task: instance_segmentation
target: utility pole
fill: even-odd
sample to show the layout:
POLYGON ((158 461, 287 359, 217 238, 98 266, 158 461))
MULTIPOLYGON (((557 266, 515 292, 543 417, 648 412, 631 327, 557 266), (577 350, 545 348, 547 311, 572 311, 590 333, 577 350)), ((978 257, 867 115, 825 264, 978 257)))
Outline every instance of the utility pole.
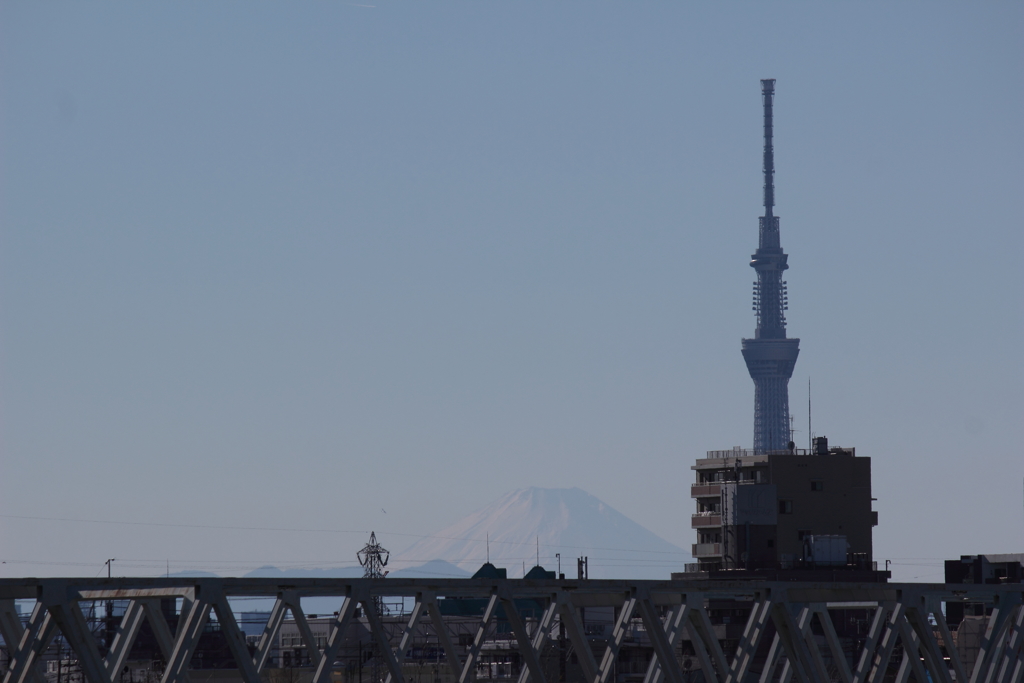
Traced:
MULTIPOLYGON (((588 578, 588 557, 584 556, 578 558, 578 580, 584 580, 588 578)), ((580 606, 580 612, 581 624, 583 625, 584 633, 586 633, 585 608, 580 606)))
POLYGON ((808 445, 809 453, 813 448, 813 436, 811 420, 811 378, 808 376, 808 445))
MULTIPOLYGON (((115 629, 114 616, 114 604, 112 600, 108 600, 105 605, 104 639, 107 652, 109 651, 113 643, 115 629)), ((117 558, 110 558, 105 561, 108 572, 108 580, 112 575, 112 563, 117 558)))

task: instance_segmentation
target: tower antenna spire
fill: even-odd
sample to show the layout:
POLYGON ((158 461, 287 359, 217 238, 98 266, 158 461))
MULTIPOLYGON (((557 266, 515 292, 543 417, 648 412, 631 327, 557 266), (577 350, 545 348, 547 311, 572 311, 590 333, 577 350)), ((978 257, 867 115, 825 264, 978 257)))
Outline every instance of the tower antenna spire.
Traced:
POLYGON ((764 175, 763 196, 764 214, 759 220, 759 246, 749 263, 758 273, 753 292, 753 307, 757 320, 754 338, 742 340, 742 352, 755 388, 754 452, 759 453, 785 450, 791 427, 788 397, 788 385, 799 351, 799 339, 787 339, 785 312, 788 308, 788 292, 782 274, 788 267, 788 257, 781 248, 779 218, 774 215, 775 195, 774 180, 773 112, 775 79, 761 79, 764 122, 763 171, 764 175))
POLYGON ((773 216, 774 198, 774 162, 773 139, 773 104, 775 79, 762 79, 762 97, 764 112, 764 132, 763 165, 764 180, 763 195, 763 205, 765 209, 765 217, 770 220, 773 216))

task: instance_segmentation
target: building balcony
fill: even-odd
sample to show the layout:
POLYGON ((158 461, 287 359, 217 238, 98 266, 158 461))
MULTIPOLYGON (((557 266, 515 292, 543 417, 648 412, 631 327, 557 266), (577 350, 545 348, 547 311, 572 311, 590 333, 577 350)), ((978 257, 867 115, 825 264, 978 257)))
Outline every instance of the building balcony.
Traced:
POLYGON ((710 497, 716 497, 720 496, 721 490, 721 484, 691 484, 691 498, 710 497))
POLYGON ((691 528, 720 527, 722 524, 722 517, 720 512, 701 512, 692 515, 691 524, 691 528))
POLYGON ((701 558, 718 557, 722 556, 722 543, 698 543, 696 544, 692 544, 692 556, 696 558, 701 558))

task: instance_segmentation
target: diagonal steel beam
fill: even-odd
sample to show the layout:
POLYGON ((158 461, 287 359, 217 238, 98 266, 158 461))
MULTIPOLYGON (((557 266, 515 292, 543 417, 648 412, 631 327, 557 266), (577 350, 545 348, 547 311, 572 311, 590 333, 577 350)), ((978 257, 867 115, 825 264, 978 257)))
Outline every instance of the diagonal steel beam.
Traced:
POLYGON ((1024 678, 1024 652, 1018 651, 1015 663, 1006 683, 1021 683, 1024 678))
POLYGON ((56 625, 47 609, 42 602, 37 602, 20 639, 14 647, 9 646, 9 662, 7 674, 4 678, 4 683, 24 683, 28 681, 41 681, 43 677, 37 666, 57 631, 56 625))
POLYGON ((969 680, 960 657, 940 604, 937 600, 931 610, 933 616, 942 639, 942 644, 948 657, 954 673, 957 683, 969 680))
MULTIPOLYGON (((424 607, 422 599, 422 593, 416 597, 413 608, 410 613, 405 626, 398 645, 395 649, 395 656, 400 668, 404 661, 405 653, 412 643, 415 631, 419 621, 424 612, 424 607)), ((386 680, 387 683, 391 683, 390 673, 386 680)))
POLYGON ((802 606, 795 617, 795 624, 800 636, 800 641, 796 643, 796 656, 803 658, 804 667, 812 681, 820 682, 829 680, 826 668, 814 641, 811 625, 814 615, 813 606, 802 606))
POLYGON ((1012 631, 1005 647, 1005 654, 996 679, 997 683, 1007 683, 1013 672, 1015 664, 1024 658, 1024 605, 1018 605, 1017 613, 1012 626, 1012 631))
POLYGON ((902 618, 897 621, 896 626, 904 650, 903 659, 898 680, 902 677, 903 667, 909 665, 909 669, 914 675, 916 680, 922 682, 929 681, 921 661, 921 656, 919 648, 920 638, 912 628, 907 619, 907 613, 913 610, 907 609, 902 618))
POLYGON ((154 599, 139 600, 143 606, 146 618, 153 632, 158 647, 165 660, 169 661, 173 653, 175 640, 162 611, 159 601, 154 599))
POLYGON ((110 683, 111 679, 108 674, 97 644, 78 602, 69 598, 70 590, 66 588, 56 587, 52 590, 44 590, 43 600, 53 620, 78 658, 78 663, 84 676, 92 683, 110 683))
MULTIPOLYGON (((798 623, 809 656, 808 663, 814 679, 826 683, 831 679, 813 632, 812 623, 815 618, 820 616, 820 611, 825 610, 825 603, 813 603, 802 610, 798 623)), ((819 622, 824 630, 823 620, 819 617, 819 622)), ((826 613, 824 620, 831 622, 826 613)))
MULTIPOLYGON (((790 603, 778 603, 772 610, 772 620, 787 658, 787 666, 797 678, 798 683, 817 683, 802 630, 790 610, 790 603)), ((801 611, 801 618, 805 617, 809 610, 805 606, 801 611)), ((783 668, 782 681, 787 679, 787 668, 783 668)))
MULTIPOLYGON (((664 625, 649 595, 640 595, 636 604, 653 647, 655 655, 660 663, 663 674, 669 683, 684 683, 681 668, 675 656, 675 649, 668 639, 664 625)), ((691 606, 691 615, 693 611, 691 606)))
POLYGON ((255 664, 258 671, 263 671, 267 664, 276 638, 288 609, 288 605, 279 594, 273 606, 257 646, 255 657, 255 664))
POLYGON ((592 651, 586 637, 585 630, 575 606, 569 594, 563 591, 558 593, 556 599, 558 603, 558 608, 560 620, 560 627, 565 629, 571 643, 576 652, 578 661, 581 667, 585 683, 596 683, 598 672, 598 667, 592 651))
POLYGON ((896 603, 891 610, 888 618, 885 622, 885 628, 878 649, 873 658, 869 675, 867 679, 867 683, 883 683, 898 635, 897 625, 903 617, 905 607, 900 603, 896 603))
POLYGON ((690 607, 688 628, 690 632, 693 644, 701 646, 694 648, 701 662, 707 683, 717 683, 727 675, 729 669, 728 664, 705 607, 705 595, 692 593, 687 595, 687 600, 690 607))
MULTIPOLYGON (((146 621, 149 623, 159 650, 163 656, 165 661, 170 661, 173 652, 175 640, 162 611, 159 599, 148 598, 137 600, 143 607, 146 621)), ((189 683, 188 671, 182 671, 179 678, 180 683, 189 683)))
MULTIPOLYGON (((531 643, 532 649, 537 657, 540 657, 548 639, 553 625, 555 615, 557 611, 557 601, 552 598, 549 603, 544 612, 539 623, 531 643)), ((518 683, 528 683, 530 676, 530 667, 524 667, 521 671, 518 679, 518 683)))
POLYGON ((78 665, 82 670, 82 675, 92 683, 111 683, 111 677, 107 674, 95 640, 82 612, 82 607, 77 600, 70 600, 65 597, 57 595, 57 590, 48 595, 44 594, 45 605, 58 629, 78 657, 78 665))
MULTIPOLYGON (((1018 639, 1016 650, 1008 652, 1007 660, 1008 668, 1006 675, 1001 683, 1021 683, 1024 678, 1024 643, 1018 639)), ((1024 605, 1019 608, 1022 617, 1024 615, 1024 605)), ((1019 634, 1024 626, 1018 626, 1017 633, 1019 634)))
POLYGON ((844 652, 833 623, 831 615, 825 603, 819 603, 815 610, 823 630, 825 638, 840 677, 840 683, 852 683, 852 674, 844 652))
MULTIPOLYGON (((0 600, 0 635, 3 639, 8 653, 9 662, 13 661, 25 630, 22 625, 13 599, 0 600)), ((30 666, 27 670, 31 683, 45 683, 45 679, 39 671, 37 666, 30 666)))
MULTIPOLYGON (((664 620, 664 627, 668 641, 674 652, 680 640, 688 618, 689 606, 684 602, 671 606, 664 620)), ((664 672, 657 656, 653 656, 650 661, 644 679, 644 683, 660 683, 664 677, 664 672)))
MULTIPOLYGON (((911 659, 907 652, 903 652, 898 670, 892 682, 893 683, 908 683, 911 667, 911 659)), ((924 683, 930 683, 928 680, 924 683)))
POLYGON ((187 601, 188 611, 183 607, 178 626, 174 648, 167 664, 161 683, 180 683, 185 680, 191 660, 207 622, 211 608, 211 604, 197 592, 196 599, 187 601))
POLYGON ((244 634, 239 628, 232 609, 226 597, 221 590, 211 595, 206 595, 217 615, 219 624, 229 649, 235 661, 241 677, 244 683, 261 683, 260 675, 252 656, 249 651, 244 634))
POLYGON ((185 615, 191 611, 195 593, 191 595, 183 596, 179 614, 179 618, 176 624, 176 628, 174 636, 175 642, 181 637, 182 631, 185 626, 185 615))
MULTIPOLYGON (((775 669, 777 668, 783 648, 777 631, 774 636, 761 673, 759 677, 759 683, 770 683, 774 676, 775 669)), ((768 609, 773 609, 770 605, 768 609)))
POLYGON ((909 626, 917 637, 918 649, 924 660, 924 665, 934 683, 953 683, 949 668, 943 657, 932 626, 928 620, 928 616, 933 613, 931 601, 924 596, 919 596, 914 607, 908 608, 906 618, 909 626))
POLYGON ((1007 604, 996 603, 993 607, 971 676, 970 683, 991 683, 995 667, 993 661, 1001 651, 1004 638, 1010 621, 1007 617, 1016 604, 1007 604))
POLYGON ((537 652, 534 650, 532 641, 527 632, 525 624, 516 607, 510 591, 506 590, 499 592, 500 601, 510 624, 519 647, 520 655, 524 660, 531 677, 538 683, 545 683, 545 679, 537 652))
POLYGON ((288 591, 283 594, 283 599, 286 603, 291 613, 301 637, 306 646, 310 662, 314 662, 319 660, 322 654, 310 627, 307 619, 301 607, 301 599, 297 594, 292 591, 288 591))
POLYGON ((785 658, 781 674, 779 679, 780 683, 791 683, 793 675, 793 668, 788 658, 785 658))
POLYGON ((436 596, 432 593, 424 593, 422 598, 426 605, 433 627, 444 652, 447 663, 454 679, 458 680, 462 670, 462 665, 437 603, 436 596))
POLYGON ((370 627, 371 633, 377 641, 380 652, 390 673, 390 682, 404 683, 404 678, 399 664, 396 658, 389 639, 377 610, 377 599, 372 596, 367 596, 361 601, 370 627))
POLYGON ((10 654, 13 654, 21 640, 22 635, 24 630, 21 623, 20 617, 17 611, 14 599, 0 599, 0 636, 3 640, 6 648, 10 654))
MULTIPOLYGON (((174 650, 175 639, 164 616, 159 599, 139 599, 139 601, 143 606, 146 619, 149 623, 158 647, 165 661, 170 661, 174 650)), ((179 678, 180 683, 190 683, 187 670, 181 672, 179 678)))
POLYGON ((877 607, 870 627, 853 674, 853 683, 866 683, 870 674, 874 656, 879 641, 886 628, 886 619, 890 610, 895 608, 894 604, 887 603, 877 607))
POLYGON ((458 679, 458 683, 469 683, 475 679, 477 661, 484 642, 489 624, 495 612, 499 599, 496 589, 491 594, 483 614, 481 622, 465 660, 462 670, 458 679))
POLYGON ((137 636, 145 615, 144 605, 139 600, 131 600, 116 631, 109 651, 104 662, 107 676, 112 679, 122 670, 137 636))
POLYGON ((606 683, 613 669, 624 637, 637 605, 636 596, 626 595, 623 603, 619 608, 619 614, 607 643, 603 657, 598 669, 598 683, 606 683))
POLYGON ((1020 630, 1024 622, 1024 609, 1019 605, 1014 607, 1012 613, 1008 614, 1008 626, 998 654, 993 656, 990 677, 993 683, 1002 683, 1010 672, 1020 641, 1020 630))
MULTIPOLYGON (((344 601, 331 628, 326 645, 315 668, 311 683, 329 683, 331 676, 331 672, 339 650, 343 642, 349 624, 355 613, 356 608, 361 596, 353 589, 344 601)), ((265 631, 264 638, 266 638, 269 631, 265 631)), ((280 599, 277 603, 283 603, 280 599)), ((275 628, 279 628, 279 622, 275 628)))
MULTIPOLYGON (((772 602, 770 599, 766 598, 754 603, 743 633, 739 642, 724 683, 741 683, 745 678, 755 657, 761 641, 767 628, 772 602)), ((849 683, 848 679, 842 683, 849 683)))

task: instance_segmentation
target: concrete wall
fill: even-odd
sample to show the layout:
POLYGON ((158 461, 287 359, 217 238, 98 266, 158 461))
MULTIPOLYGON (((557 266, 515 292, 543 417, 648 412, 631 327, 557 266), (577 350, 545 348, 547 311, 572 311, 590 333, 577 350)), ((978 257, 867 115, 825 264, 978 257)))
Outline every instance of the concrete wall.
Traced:
POLYGON ((874 518, 871 508, 871 485, 870 458, 832 453, 818 456, 772 455, 769 459, 770 481, 776 485, 779 501, 792 500, 792 513, 778 515, 776 550, 779 555, 791 555, 798 560, 802 556, 803 545, 799 535, 801 531, 817 534, 838 534, 847 536, 851 553, 866 553, 869 562, 872 558, 872 529, 874 518), (820 490, 815 490, 811 482, 820 482, 820 490))

